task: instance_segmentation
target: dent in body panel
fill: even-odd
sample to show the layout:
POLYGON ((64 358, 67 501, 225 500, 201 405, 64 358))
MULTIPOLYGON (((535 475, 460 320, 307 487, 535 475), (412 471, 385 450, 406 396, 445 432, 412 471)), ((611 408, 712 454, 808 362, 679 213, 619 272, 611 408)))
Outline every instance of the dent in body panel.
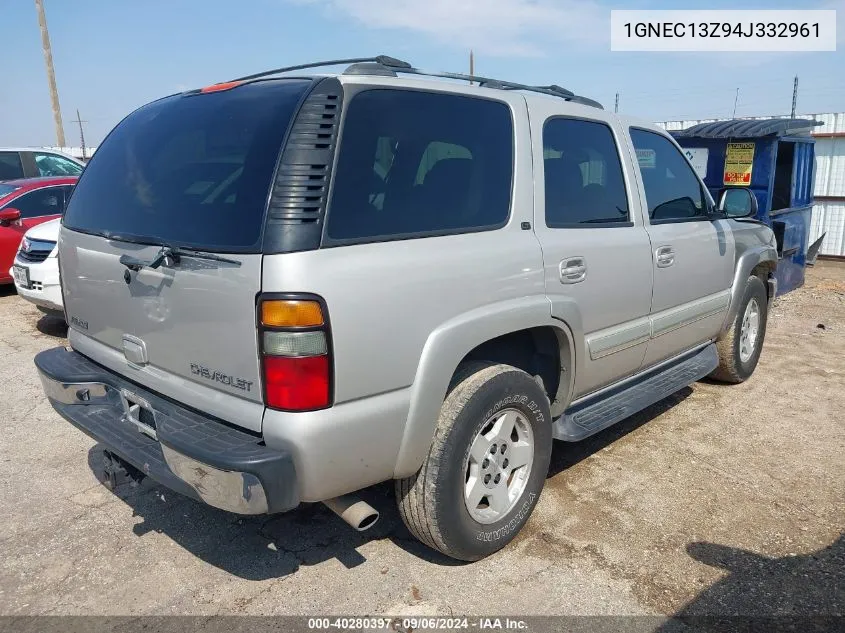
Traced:
POLYGON ((118 259, 125 253, 149 262, 161 247, 118 241, 61 228, 59 253, 66 312, 71 324, 69 336, 86 356, 125 376, 142 381, 151 388, 188 405, 252 430, 260 430, 262 402, 255 322, 255 296, 260 288, 262 256, 257 254, 232 254, 241 266, 183 257, 176 267, 145 268, 130 275, 130 284, 123 279, 127 269, 118 259), (147 351, 142 360, 124 353, 124 335, 147 351), (193 365, 210 368, 210 375, 235 377, 235 381, 211 380, 191 370, 193 365), (146 360, 142 373, 129 361, 146 360))

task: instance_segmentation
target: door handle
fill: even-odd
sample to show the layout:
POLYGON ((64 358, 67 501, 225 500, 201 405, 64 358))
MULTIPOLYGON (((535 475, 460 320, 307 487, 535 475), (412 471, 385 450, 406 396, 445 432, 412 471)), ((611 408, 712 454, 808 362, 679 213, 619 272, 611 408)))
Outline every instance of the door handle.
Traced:
POLYGON ((665 268, 673 265, 675 258, 675 254, 673 248, 670 246, 662 246, 657 249, 655 253, 656 257, 656 264, 658 268, 665 268))
POLYGON ((584 258, 579 256, 567 258, 561 261, 559 265, 559 276, 561 283, 568 284, 573 284, 581 282, 586 278, 587 270, 586 262, 584 258))

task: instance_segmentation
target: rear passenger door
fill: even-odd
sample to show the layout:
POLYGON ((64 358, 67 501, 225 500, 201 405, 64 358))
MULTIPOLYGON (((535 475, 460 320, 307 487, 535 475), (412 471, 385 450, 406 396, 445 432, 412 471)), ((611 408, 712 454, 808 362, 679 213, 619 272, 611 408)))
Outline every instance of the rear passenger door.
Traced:
POLYGON ((652 336, 644 362, 644 368, 669 358, 715 337, 723 324, 730 297, 734 266, 734 240, 726 220, 713 218, 709 213, 711 203, 703 185, 678 147, 661 132, 631 127, 630 134, 637 160, 641 184, 648 213, 647 230, 651 240, 654 275, 654 288, 651 308, 652 336))
POLYGON ((649 240, 635 201, 630 194, 634 168, 628 152, 619 152, 624 146, 612 117, 585 107, 541 102, 531 106, 535 172, 535 230, 543 251, 546 291, 552 303, 552 310, 574 301, 581 315, 581 324, 572 324, 576 341, 583 340, 583 349, 576 349, 575 399, 637 372, 642 362, 650 334, 648 317, 651 300, 652 270, 649 240), (561 114, 561 107, 572 107, 573 114, 561 114))

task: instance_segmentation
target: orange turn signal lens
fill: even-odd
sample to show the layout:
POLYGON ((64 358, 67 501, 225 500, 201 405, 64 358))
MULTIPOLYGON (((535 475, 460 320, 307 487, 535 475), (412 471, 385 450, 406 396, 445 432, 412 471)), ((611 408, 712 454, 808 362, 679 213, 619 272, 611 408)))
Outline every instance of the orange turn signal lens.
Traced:
POLYGON ((293 300, 270 300, 261 302, 261 321, 263 325, 274 327, 309 327, 323 325, 324 320, 320 304, 315 301, 293 300))

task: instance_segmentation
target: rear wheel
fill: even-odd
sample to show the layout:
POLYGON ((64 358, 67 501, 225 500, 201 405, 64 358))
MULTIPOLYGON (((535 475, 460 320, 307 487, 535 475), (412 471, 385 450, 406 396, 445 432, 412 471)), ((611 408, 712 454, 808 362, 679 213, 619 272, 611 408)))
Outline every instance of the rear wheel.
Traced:
POLYGON ((767 322, 767 290, 763 282, 755 275, 748 279, 743 299, 733 323, 724 338, 716 343, 719 356, 719 366, 710 376, 717 380, 736 384, 747 380, 753 373, 759 360, 765 335, 767 322))
POLYGON ((400 515, 411 533, 424 543, 454 558, 470 561, 480 559, 500 549, 512 540, 528 519, 538 499, 547 475, 552 445, 551 420, 546 394, 528 374, 514 367, 501 364, 479 364, 465 370, 443 403, 431 448, 419 472, 413 476, 395 483, 400 515))

